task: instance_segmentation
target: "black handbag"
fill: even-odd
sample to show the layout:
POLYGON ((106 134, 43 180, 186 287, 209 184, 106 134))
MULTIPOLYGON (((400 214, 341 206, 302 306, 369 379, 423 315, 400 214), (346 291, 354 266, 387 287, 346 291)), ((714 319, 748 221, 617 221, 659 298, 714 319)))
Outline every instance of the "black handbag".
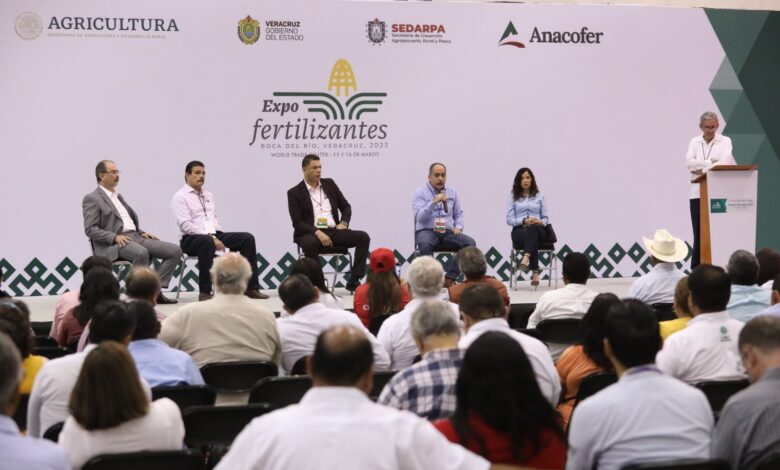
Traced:
POLYGON ((552 225, 548 223, 544 228, 545 228, 545 238, 542 242, 549 243, 555 243, 557 242, 557 238, 556 234, 552 225))

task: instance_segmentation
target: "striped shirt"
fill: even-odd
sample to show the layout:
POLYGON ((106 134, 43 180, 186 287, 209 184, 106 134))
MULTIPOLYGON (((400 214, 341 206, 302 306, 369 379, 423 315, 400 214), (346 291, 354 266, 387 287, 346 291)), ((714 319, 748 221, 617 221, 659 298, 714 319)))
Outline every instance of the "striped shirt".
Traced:
POLYGON ((438 349, 427 352, 421 361, 397 373, 384 388, 377 402, 401 410, 407 410, 429 420, 434 420, 449 417, 454 413, 456 404, 455 391, 455 385, 462 360, 462 351, 457 348, 452 349, 438 349))
POLYGON ((744 470, 755 469, 764 458, 780 451, 780 378, 780 367, 767 370, 758 381, 748 388, 736 394, 729 399, 721 413, 713 438, 713 458, 720 458, 729 462, 733 468, 744 470))

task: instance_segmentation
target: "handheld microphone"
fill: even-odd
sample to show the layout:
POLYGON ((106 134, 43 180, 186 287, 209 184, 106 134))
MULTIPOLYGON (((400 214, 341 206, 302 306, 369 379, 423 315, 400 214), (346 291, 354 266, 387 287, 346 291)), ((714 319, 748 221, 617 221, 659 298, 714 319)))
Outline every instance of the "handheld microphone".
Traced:
MULTIPOLYGON (((448 213, 448 201, 445 199, 446 200, 442 201, 444 213, 448 213)), ((444 192, 446 196, 446 188, 442 188, 439 192, 440 194, 444 192)))

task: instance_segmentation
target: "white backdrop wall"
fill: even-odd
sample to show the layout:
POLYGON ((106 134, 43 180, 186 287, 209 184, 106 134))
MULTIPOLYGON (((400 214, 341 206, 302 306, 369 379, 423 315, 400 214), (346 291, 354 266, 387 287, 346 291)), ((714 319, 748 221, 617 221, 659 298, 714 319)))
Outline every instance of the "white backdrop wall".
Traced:
MULTIPOLYGON (((595 276, 630 276, 648 267, 640 240, 662 226, 690 242, 685 151, 689 139, 698 132, 699 113, 717 109, 708 89, 725 55, 702 9, 461 3, 395 3, 307 1, 209 1, 57 2, 31 1, 1 2, 0 53, 0 154, 3 160, 0 188, 3 205, 2 266, 8 286, 17 294, 55 293, 78 285, 81 277, 71 271, 89 252, 82 225, 81 198, 95 188, 94 165, 103 158, 114 160, 122 172, 119 190, 140 216, 141 227, 173 242, 179 237, 168 202, 183 183, 184 165, 193 158, 206 162, 208 189, 215 193, 219 217, 226 230, 248 230, 257 237, 263 287, 276 287, 294 250, 285 191, 300 181, 303 144, 317 143, 326 176, 334 178, 353 205, 352 226, 370 232, 373 247, 386 246, 396 249, 401 262, 413 251, 411 195, 425 181, 429 163, 440 160, 448 165, 448 184, 458 190, 465 208, 466 230, 486 252, 494 273, 505 279, 510 239, 504 219, 506 199, 518 167, 530 166, 547 198, 561 250, 586 251, 593 261, 595 276), (348 98, 328 87, 332 68, 340 58, 350 63, 357 88, 348 93, 386 92, 375 112, 328 120, 302 97, 274 96, 278 92, 329 93, 345 106, 348 98), (260 130, 252 146, 257 119, 270 126, 316 120, 318 124, 384 126, 386 139, 263 139, 260 130), (583 31, 603 33, 598 44, 532 43, 532 31, 583 31), (165 31, 145 32, 137 20, 135 31, 105 30, 110 21, 94 22, 94 18, 121 18, 126 29, 134 18, 162 19, 165 31), (259 41, 246 45, 238 36, 238 22, 248 16, 259 22, 259 41), (400 42, 395 30, 433 24, 437 33, 404 38, 434 42, 400 42), (272 21, 289 22, 291 41, 268 37, 272 21), (386 26, 383 43, 369 40, 368 23, 376 19, 386 26), (264 112, 265 99, 298 107, 287 114, 264 112), (327 145, 363 143, 364 149, 327 149, 327 145), (302 148, 275 150, 260 147, 271 142, 302 148), (75 17, 92 22, 93 29, 75 29, 75 17), (500 41, 511 22, 517 32, 500 41), (499 44, 520 41, 525 48, 499 44)), ((188 273, 188 288, 197 286, 194 273, 188 273)))

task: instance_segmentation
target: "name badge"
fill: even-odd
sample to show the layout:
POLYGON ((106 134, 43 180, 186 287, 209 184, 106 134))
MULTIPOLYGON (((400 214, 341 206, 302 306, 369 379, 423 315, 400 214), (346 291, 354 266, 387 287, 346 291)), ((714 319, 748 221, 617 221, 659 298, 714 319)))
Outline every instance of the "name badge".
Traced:
POLYGON ((434 232, 439 233, 445 233, 446 231, 446 219, 440 218, 436 218, 434 221, 434 232))
POLYGON ((203 223, 204 229, 208 234, 215 234, 216 232, 215 226, 214 222, 207 219, 205 219, 203 223))
POLYGON ((327 229, 328 227, 328 219, 325 217, 318 217, 316 220, 316 227, 319 229, 327 229))

